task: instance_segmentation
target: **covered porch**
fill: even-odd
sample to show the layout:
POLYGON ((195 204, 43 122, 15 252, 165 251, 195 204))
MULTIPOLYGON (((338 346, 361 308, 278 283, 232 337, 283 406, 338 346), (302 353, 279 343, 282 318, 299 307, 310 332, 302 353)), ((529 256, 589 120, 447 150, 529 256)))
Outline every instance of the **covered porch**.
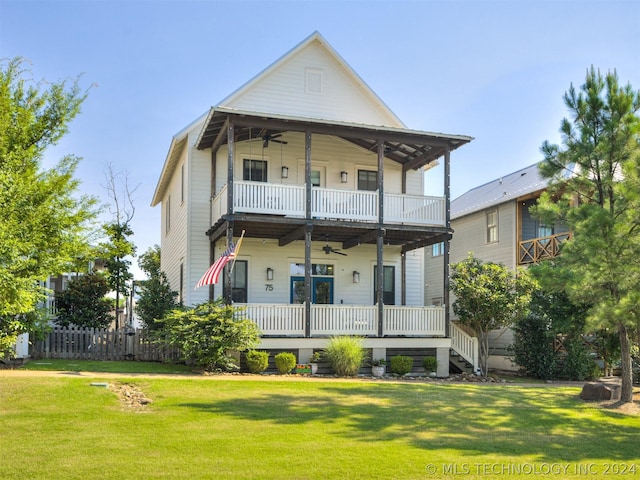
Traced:
POLYGON ((309 322, 305 318, 305 304, 241 304, 235 303, 234 306, 239 309, 239 315, 255 322, 261 330, 263 336, 288 337, 326 337, 336 335, 353 335, 373 337, 445 337, 445 307, 397 306, 384 305, 381 326, 378 319, 378 307, 374 305, 337 305, 311 304, 309 322))

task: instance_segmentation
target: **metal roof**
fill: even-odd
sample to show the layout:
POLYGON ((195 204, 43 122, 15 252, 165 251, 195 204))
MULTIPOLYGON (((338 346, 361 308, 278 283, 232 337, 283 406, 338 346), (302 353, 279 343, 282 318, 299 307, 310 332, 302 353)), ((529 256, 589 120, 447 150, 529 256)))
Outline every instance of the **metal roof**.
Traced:
POLYGON ((453 219, 465 216, 484 209, 492 207, 547 188, 548 180, 543 178, 538 171, 538 163, 532 165, 472 189, 451 202, 451 218, 453 219))
POLYGON ((451 151, 471 141, 473 137, 462 135, 455 135, 414 130, 404 128, 386 127, 328 120, 244 111, 220 107, 216 107, 211 109, 196 143, 198 149, 217 148, 226 142, 226 127, 228 122, 233 122, 235 126, 235 141, 248 140, 259 131, 259 136, 282 133, 288 131, 309 131, 313 133, 337 136, 368 150, 375 151, 379 140, 385 141, 385 157, 402 164, 405 170, 421 168, 443 155, 447 149, 451 151))

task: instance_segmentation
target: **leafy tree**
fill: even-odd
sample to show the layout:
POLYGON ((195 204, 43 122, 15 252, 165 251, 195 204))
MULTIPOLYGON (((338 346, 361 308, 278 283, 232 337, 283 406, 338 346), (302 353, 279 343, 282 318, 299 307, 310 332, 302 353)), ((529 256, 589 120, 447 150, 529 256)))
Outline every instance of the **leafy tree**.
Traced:
POLYGON ((573 239, 564 244, 561 255, 553 266, 561 271, 554 276, 560 280, 556 286, 559 291, 565 291, 573 302, 591 304, 587 317, 588 326, 591 330, 610 329, 617 332, 620 345, 622 378, 621 401, 632 402, 632 382, 631 339, 640 322, 640 270, 637 263, 640 256, 640 127, 640 92, 632 90, 631 86, 620 86, 616 72, 609 72, 604 77, 592 67, 587 73, 585 82, 578 93, 572 84, 563 98, 572 118, 562 120, 561 127, 563 148, 545 141, 541 148, 544 158, 540 165, 541 174, 550 180, 550 190, 541 197, 534 213, 543 218, 560 218, 567 223, 573 233, 573 239))
POLYGON ((456 297, 453 307, 454 312, 462 323, 472 329, 479 339, 479 344, 481 368, 484 376, 488 375, 489 341, 489 331, 510 327, 513 323, 526 314, 534 283, 525 270, 519 271, 517 275, 512 274, 504 265, 483 261, 470 254, 466 259, 452 265, 451 288, 456 297))
POLYGON ((205 370, 213 370, 217 369, 232 370, 240 368, 231 352, 241 352, 258 346, 260 333, 256 323, 248 319, 239 319, 235 318, 236 311, 233 306, 225 305, 221 299, 215 302, 207 302, 188 309, 175 309, 162 319, 164 325, 165 341, 170 345, 180 347, 186 360, 194 361, 196 365, 205 370))
POLYGON ((176 300, 178 293, 171 290, 166 275, 160 268, 160 247, 157 245, 151 247, 139 257, 138 262, 139 266, 146 274, 149 279, 135 282, 140 286, 140 293, 136 307, 136 311, 146 327, 151 330, 156 330, 160 328, 162 324, 156 321, 161 319, 170 311, 176 308, 178 304, 176 300))
POLYGON ((129 295, 128 283, 133 279, 133 275, 128 271, 131 264, 129 257, 135 253, 135 246, 129 239, 133 232, 127 223, 120 223, 114 222, 108 223, 103 226, 108 241, 101 244, 101 250, 105 260, 105 266, 107 271, 106 278, 111 291, 115 292, 115 313, 116 329, 120 328, 120 297, 129 295))
POLYGON ((108 283, 102 275, 94 273, 75 277, 69 282, 67 289, 56 293, 56 304, 58 312, 56 323, 64 327, 71 325, 89 328, 108 328, 113 319, 111 311, 111 300, 105 297, 110 289, 108 283))
POLYGON ((17 335, 33 327, 38 316, 34 315, 38 302, 44 299, 44 291, 39 282, 54 274, 64 272, 76 257, 82 256, 88 245, 87 236, 91 222, 96 215, 94 198, 77 195, 79 182, 73 177, 80 158, 66 155, 52 169, 42 169, 41 164, 45 150, 55 144, 67 133, 69 124, 79 112, 87 93, 81 92, 77 81, 70 84, 64 81, 49 84, 46 89, 31 81, 21 59, 0 61, 0 353, 15 342, 17 335))
POLYGON ((104 232, 108 241, 101 243, 101 248, 107 270, 107 280, 111 288, 115 293, 115 325, 117 330, 120 326, 120 295, 125 297, 130 294, 129 285, 133 279, 133 275, 129 270, 131 263, 130 258, 136 253, 135 245, 129 238, 134 234, 130 226, 135 213, 135 209, 132 199, 132 195, 136 188, 130 189, 128 181, 128 174, 124 172, 114 172, 112 166, 108 165, 106 169, 107 190, 111 199, 110 210, 113 215, 113 221, 103 225, 104 232))
MULTIPOLYGON (((529 314, 514 323, 515 341, 513 349, 516 362, 531 376, 544 379, 564 378, 574 380, 582 380, 591 375, 594 369, 594 363, 589 357, 585 345, 585 320, 587 307, 573 304, 563 292, 548 292, 542 288, 536 290, 532 295, 529 314), (555 346, 561 342, 565 348, 561 350, 555 346)), ((539 267, 535 266, 528 270, 535 277, 539 267)), ((545 279, 539 278, 538 282, 543 283, 545 279)))

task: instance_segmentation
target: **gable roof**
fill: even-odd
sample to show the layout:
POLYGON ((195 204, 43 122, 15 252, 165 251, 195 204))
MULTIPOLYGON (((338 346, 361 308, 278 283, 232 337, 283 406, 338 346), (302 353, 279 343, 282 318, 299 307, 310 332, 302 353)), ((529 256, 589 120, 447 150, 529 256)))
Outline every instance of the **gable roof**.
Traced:
POLYGON ((207 112, 198 118, 172 137, 171 143, 157 184, 152 198, 151 207, 156 206, 162 199, 171 179, 171 177, 186 146, 189 132, 203 122, 207 115, 207 112))
POLYGON ((301 94, 300 90, 292 89, 282 91, 280 83, 290 81, 296 75, 300 75, 301 68, 319 66, 332 67, 320 74, 331 78, 335 89, 347 91, 351 100, 357 100, 359 107, 342 111, 338 108, 341 104, 340 99, 336 99, 336 105, 329 105, 326 97, 317 97, 319 112, 313 117, 326 120, 344 120, 356 123, 364 123, 401 128, 406 126, 395 114, 322 36, 316 31, 221 101, 217 106, 225 108, 273 114, 281 114, 293 116, 312 116, 295 109, 295 105, 309 101, 309 96, 300 97, 300 102, 291 102, 278 100, 284 96, 289 99, 301 94), (270 104, 262 103, 256 107, 256 97, 261 94, 270 99, 270 104), (365 119, 360 116, 360 111, 366 111, 369 116, 365 119), (374 122, 369 121, 371 114, 378 119, 374 122), (351 118, 344 117, 351 114, 351 118))
POLYGON ((516 199, 525 195, 544 190, 548 185, 548 180, 541 176, 538 169, 538 163, 529 166, 480 186, 473 188, 451 202, 451 219, 457 218, 516 199))

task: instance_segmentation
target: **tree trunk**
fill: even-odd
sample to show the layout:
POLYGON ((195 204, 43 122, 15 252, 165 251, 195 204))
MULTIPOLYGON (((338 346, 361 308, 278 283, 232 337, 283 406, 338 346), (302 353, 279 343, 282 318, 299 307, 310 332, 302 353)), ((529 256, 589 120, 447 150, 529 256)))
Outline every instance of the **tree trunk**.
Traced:
POLYGON ((632 363, 629 334, 627 327, 623 324, 619 322, 618 330, 621 352, 621 396, 620 401, 623 403, 631 403, 633 400, 633 380, 632 363))
POLYGON ((479 337, 480 359, 480 364, 482 371, 482 375, 487 378, 488 372, 489 346, 489 336, 488 332, 479 331, 479 337))

